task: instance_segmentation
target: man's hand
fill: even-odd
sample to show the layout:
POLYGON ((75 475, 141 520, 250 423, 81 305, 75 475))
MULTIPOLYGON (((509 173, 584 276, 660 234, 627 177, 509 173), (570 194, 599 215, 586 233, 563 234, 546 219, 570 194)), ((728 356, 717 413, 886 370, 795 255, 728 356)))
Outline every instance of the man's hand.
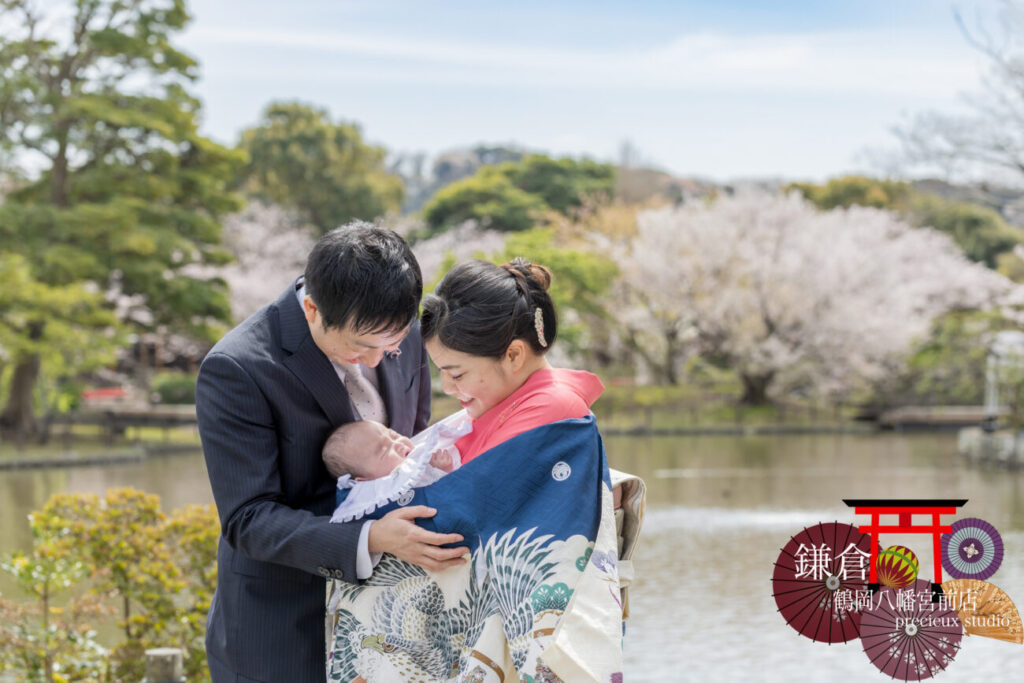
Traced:
POLYGON ((413 519, 421 517, 433 517, 436 513, 435 509, 425 506, 415 506, 393 510, 371 525, 368 535, 368 550, 372 553, 388 552, 403 560, 432 571, 436 571, 466 563, 462 557, 468 553, 468 549, 464 547, 450 548, 441 548, 440 545, 460 542, 464 538, 459 534, 441 534, 428 531, 416 525, 413 519))

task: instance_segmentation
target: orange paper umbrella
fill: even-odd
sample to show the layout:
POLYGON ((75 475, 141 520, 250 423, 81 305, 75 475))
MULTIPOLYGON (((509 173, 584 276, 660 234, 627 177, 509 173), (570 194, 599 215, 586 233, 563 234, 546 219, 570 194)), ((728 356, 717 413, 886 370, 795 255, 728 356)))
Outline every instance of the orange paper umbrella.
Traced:
POLYGON ((975 579, 955 579, 943 582, 942 587, 951 608, 956 611, 963 625, 966 634, 987 637, 1024 645, 1024 630, 1019 612, 1007 594, 995 585, 987 581, 975 579))

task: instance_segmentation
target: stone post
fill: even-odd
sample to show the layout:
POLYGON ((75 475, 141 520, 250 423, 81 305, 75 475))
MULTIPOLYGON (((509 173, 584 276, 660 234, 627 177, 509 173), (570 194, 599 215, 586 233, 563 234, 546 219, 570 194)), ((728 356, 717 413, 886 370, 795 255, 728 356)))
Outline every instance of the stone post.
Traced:
POLYGON ((176 648, 157 648, 145 650, 145 677, 142 683, 186 683, 183 674, 183 654, 181 650, 176 648))

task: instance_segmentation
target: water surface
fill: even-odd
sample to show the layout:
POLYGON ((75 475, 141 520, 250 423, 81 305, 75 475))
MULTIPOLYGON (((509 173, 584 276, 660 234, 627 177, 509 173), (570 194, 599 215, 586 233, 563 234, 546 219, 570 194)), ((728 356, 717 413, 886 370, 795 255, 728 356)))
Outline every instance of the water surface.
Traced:
MULTIPOLYGON (((955 454, 955 435, 880 434, 741 437, 607 437, 605 443, 613 466, 644 476, 649 488, 649 507, 635 561, 637 576, 631 595, 632 612, 626 640, 626 679, 637 681, 887 681, 869 662, 858 642, 828 646, 797 635, 777 613, 770 582, 772 564, 791 535, 820 521, 860 522, 842 502, 842 498, 969 498, 962 515, 985 518, 1001 532, 1007 551, 1001 568, 991 580, 1024 607, 1024 474, 971 467, 955 454)), ((159 494, 167 511, 186 504, 212 501, 202 456, 197 454, 159 457, 134 465, 0 472, 0 553, 30 544, 25 516, 57 491, 97 492, 116 486, 131 486, 159 494)), ((988 676, 1011 679, 1024 670, 1024 647, 970 636, 949 668, 935 679, 949 683, 972 683, 988 676)), ((931 553, 925 536, 883 536, 883 544, 903 543, 918 552, 922 576, 931 576, 931 553)), ((10 591, 10 583, 0 578, 0 591, 10 591)))

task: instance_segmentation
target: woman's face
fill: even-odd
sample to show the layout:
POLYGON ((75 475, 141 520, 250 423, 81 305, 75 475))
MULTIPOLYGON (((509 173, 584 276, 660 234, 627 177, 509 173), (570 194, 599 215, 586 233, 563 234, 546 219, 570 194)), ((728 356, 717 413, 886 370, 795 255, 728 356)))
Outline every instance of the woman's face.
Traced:
POLYGON ((506 398, 522 385, 523 379, 512 371, 512 364, 507 355, 501 359, 473 355, 451 349, 442 345, 436 337, 425 343, 428 354, 435 365, 439 368, 444 392, 458 399, 471 418, 477 419, 506 398))

